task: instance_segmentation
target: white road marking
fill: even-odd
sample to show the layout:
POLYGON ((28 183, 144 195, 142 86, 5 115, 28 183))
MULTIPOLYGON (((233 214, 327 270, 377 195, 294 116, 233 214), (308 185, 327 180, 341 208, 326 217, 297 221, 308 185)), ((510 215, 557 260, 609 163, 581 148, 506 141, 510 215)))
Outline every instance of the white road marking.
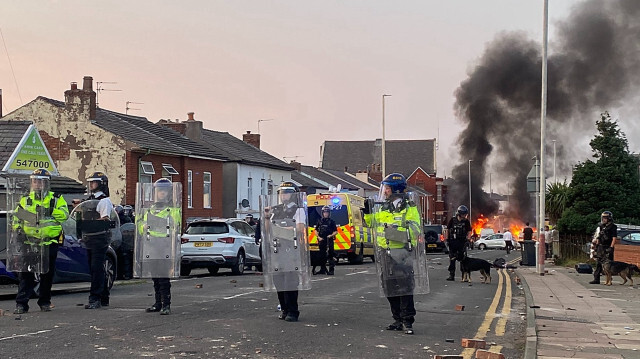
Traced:
POLYGON ((7 340, 22 337, 30 336, 44 333, 51 332, 51 330, 43 330, 35 332, 18 335, 13 335, 9 337, 0 338, 0 341, 5 340, 7 340))
POLYGON ((228 299, 231 299, 242 296, 256 293, 264 291, 262 290, 255 290, 250 292, 242 293, 227 297, 222 298, 226 300, 228 299))
POLYGON ((367 270, 364 271, 362 271, 350 273, 346 274, 346 276, 356 275, 357 274, 362 274, 370 272, 367 270))

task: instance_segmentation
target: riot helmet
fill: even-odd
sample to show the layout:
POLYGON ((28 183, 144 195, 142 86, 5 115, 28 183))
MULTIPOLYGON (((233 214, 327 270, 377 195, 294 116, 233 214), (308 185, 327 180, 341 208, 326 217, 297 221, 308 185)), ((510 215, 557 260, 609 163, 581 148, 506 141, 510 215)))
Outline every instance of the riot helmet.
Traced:
POLYGON ((166 178, 160 178, 153 184, 155 195, 155 203, 168 203, 172 202, 172 198, 173 186, 172 182, 166 178))
POLYGON ((331 214, 331 208, 328 206, 323 206, 321 210, 323 218, 330 218, 331 214), (325 213, 329 214, 325 217, 324 216, 325 213))
POLYGON ((51 176, 50 172, 45 169, 35 169, 30 176, 31 186, 30 188, 36 198, 39 199, 44 198, 50 189, 50 184, 51 176))
POLYGON ((291 202, 295 200, 295 194, 300 192, 298 186, 292 182, 286 181, 279 185, 277 192, 279 199, 279 203, 287 203, 291 202))
POLYGON ((114 209, 118 215, 123 215, 124 209, 122 205, 118 205, 114 207, 114 209))
POLYGON ((601 222, 604 223, 605 223, 603 220, 606 219, 609 221, 606 223, 612 222, 613 222, 613 216, 612 212, 608 211, 603 211, 601 215, 601 222))
POLYGON ((89 189, 91 193, 95 193, 99 191, 103 192, 105 196, 109 197, 108 177, 102 172, 94 172, 87 180, 89 183, 89 189), (94 181, 97 185, 94 189, 92 184, 94 181))
POLYGON ((456 215, 463 217, 465 217, 469 212, 468 208, 464 205, 461 205, 457 208, 456 215))
POLYGON ((123 208, 123 213, 125 216, 129 216, 132 215, 133 209, 134 208, 130 205, 125 205, 123 208))
POLYGON ((381 183, 378 199, 382 201, 387 199, 393 194, 399 194, 404 193, 407 186, 406 179, 403 174, 397 173, 393 173, 386 176, 381 183))

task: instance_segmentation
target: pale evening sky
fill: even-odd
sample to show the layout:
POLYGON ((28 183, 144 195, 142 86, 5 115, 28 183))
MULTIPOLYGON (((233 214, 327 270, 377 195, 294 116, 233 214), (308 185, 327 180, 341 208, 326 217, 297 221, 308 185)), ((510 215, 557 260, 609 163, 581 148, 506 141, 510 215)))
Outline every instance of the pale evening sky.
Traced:
MULTIPOLYGON (((0 24, 24 104, 40 95, 61 100, 71 81, 81 82, 84 75, 92 75, 95 81, 112 81, 118 84, 103 86, 123 92, 102 92, 98 102, 104 108, 125 113, 125 101, 141 102, 131 114, 143 116, 154 122, 164 118, 185 120, 187 112, 194 111, 207 128, 231 133, 239 138, 246 130, 257 131, 257 120, 271 118, 275 121, 261 123, 262 148, 279 158, 295 156, 304 164, 318 166, 320 145, 325 140, 367 140, 381 137, 381 94, 393 94, 386 101, 387 139, 423 139, 436 137, 439 122, 440 136, 438 175, 449 175, 458 153, 453 143, 462 126, 455 118, 453 108, 455 90, 482 53, 485 46, 498 32, 520 30, 540 42, 542 31, 542 1, 487 0, 429 1, 238 1, 60 1, 4 1, 1 7, 0 24)), ((4 47, 0 47, 0 86, 3 90, 4 114, 21 105, 4 47)), ((550 41, 553 41, 554 22, 565 17, 575 1, 550 1, 550 41)))

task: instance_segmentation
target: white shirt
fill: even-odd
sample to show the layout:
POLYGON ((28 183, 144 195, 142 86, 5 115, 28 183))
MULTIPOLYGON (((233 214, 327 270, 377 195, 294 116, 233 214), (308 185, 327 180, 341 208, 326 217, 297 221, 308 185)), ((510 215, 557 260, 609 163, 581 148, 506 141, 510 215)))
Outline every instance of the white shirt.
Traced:
POLYGON ((301 224, 307 225, 307 215, 305 210, 303 210, 305 209, 301 207, 297 209, 293 217, 296 223, 301 224))
MULTIPOLYGON (((95 211, 99 212, 101 218, 105 217, 110 218, 112 212, 114 208, 113 204, 112 203, 108 197, 100 199, 95 211)), ((100 191, 97 191, 94 195, 95 197, 99 197, 104 193, 100 191)))
POLYGON ((507 231, 505 232, 504 233, 503 238, 505 241, 509 241, 513 242, 513 238, 512 234, 508 231, 507 231))

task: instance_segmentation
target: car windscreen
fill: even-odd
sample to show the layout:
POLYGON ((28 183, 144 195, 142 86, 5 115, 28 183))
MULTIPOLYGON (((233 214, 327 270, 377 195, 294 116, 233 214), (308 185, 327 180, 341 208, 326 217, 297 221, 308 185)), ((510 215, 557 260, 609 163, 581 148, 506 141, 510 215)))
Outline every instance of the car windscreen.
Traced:
MULTIPOLYGON (((341 226, 345 225, 349 223, 349 217, 347 207, 342 205, 332 206, 330 218, 334 220, 337 226, 341 226)), ((312 206, 308 208, 308 222, 309 226, 314 227, 322 217, 322 206, 312 206)))
POLYGON ((201 234, 221 234, 228 233, 229 231, 227 224, 223 222, 200 222, 198 223, 191 223, 186 230, 186 234, 200 235, 201 234))

